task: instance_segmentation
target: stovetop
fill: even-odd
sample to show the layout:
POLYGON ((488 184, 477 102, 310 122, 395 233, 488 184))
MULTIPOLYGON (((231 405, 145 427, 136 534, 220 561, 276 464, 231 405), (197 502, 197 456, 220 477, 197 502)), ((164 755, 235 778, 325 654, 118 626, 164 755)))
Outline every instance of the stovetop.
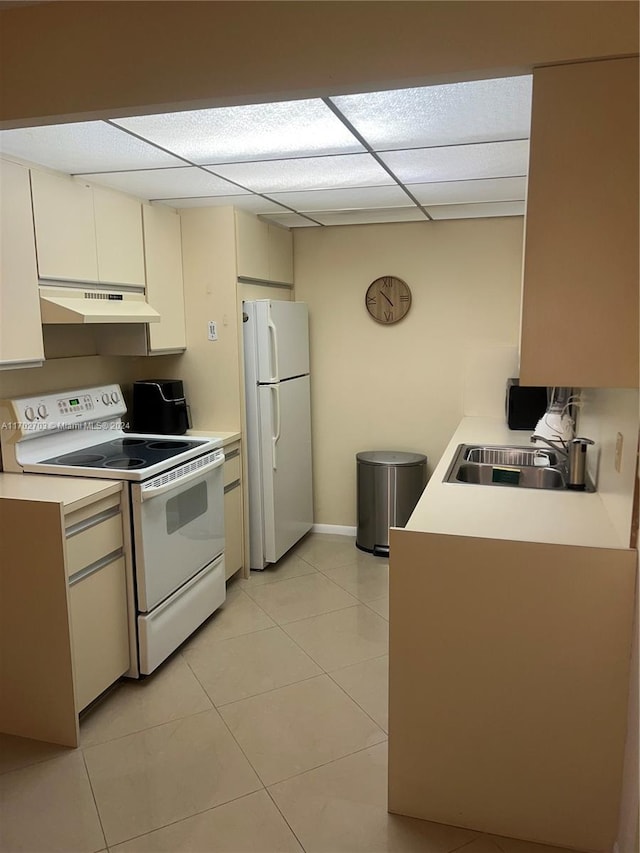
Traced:
POLYGON ((147 438, 138 435, 121 437, 41 460, 41 464, 123 471, 134 470, 142 470, 166 461, 179 454, 202 445, 204 441, 167 436, 162 438, 155 436, 147 438))

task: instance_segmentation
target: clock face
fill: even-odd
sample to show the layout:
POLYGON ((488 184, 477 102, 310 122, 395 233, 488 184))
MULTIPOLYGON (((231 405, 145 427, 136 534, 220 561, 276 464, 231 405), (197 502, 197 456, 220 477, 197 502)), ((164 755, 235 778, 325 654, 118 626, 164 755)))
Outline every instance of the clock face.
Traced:
POLYGON ((393 324, 405 317, 411 306, 411 292, 407 284, 402 280, 393 276, 384 276, 373 281, 367 290, 365 301, 367 310, 374 320, 383 324, 393 324))

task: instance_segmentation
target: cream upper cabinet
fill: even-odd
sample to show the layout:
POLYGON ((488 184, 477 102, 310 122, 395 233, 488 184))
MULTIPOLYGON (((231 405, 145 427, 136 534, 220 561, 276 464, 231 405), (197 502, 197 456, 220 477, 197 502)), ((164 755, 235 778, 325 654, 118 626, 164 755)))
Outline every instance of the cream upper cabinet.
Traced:
POLYGON ((161 314, 161 322, 148 325, 149 347, 150 352, 182 349, 186 348, 185 316, 180 215, 174 209, 164 206, 144 205, 143 208, 144 243, 145 252, 147 287, 146 291, 148 302, 161 314))
POLYGON ((274 225, 268 224, 269 275, 269 280, 278 282, 293 283, 293 240, 291 231, 274 225))
POLYGON ((44 357, 38 290, 38 281, 31 204, 29 170, 22 166, 8 161, 0 161, 0 365, 7 367, 31 366, 39 364, 44 357))
POLYGON ((123 194, 91 186, 69 177, 32 170, 33 213, 34 217, 39 277, 48 279, 145 287, 141 202, 123 194))
POLYGON ((93 201, 93 193, 90 187, 66 177, 32 170, 31 175, 33 199, 33 211, 37 249, 38 271, 40 278, 76 281, 98 282, 98 268, 93 201))
POLYGON ((143 244, 141 203, 132 197, 105 189, 93 187, 93 198, 98 269, 99 282, 119 285, 126 284, 145 286, 145 266, 143 244))
POLYGON ((290 231, 271 225, 244 211, 235 210, 237 270, 238 277, 267 281, 293 283, 293 267, 292 236, 290 231))
POLYGON ((524 262, 520 381, 526 385, 559 385, 573 387, 638 387, 638 59, 629 58, 541 68, 534 71, 531 143, 524 262))

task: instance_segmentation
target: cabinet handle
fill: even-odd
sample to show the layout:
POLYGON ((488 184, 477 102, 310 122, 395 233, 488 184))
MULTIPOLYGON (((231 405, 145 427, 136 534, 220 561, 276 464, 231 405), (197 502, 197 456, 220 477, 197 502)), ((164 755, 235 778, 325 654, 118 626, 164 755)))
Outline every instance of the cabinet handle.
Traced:
POLYGON ((68 539, 78 534, 99 524, 108 519, 120 514, 121 510, 118 504, 96 515, 72 525, 65 530, 65 536, 68 539))
POLYGON ((121 548, 103 557, 86 567, 77 572, 69 578, 68 585, 70 587, 83 580, 102 569, 124 555, 121 548))
POLYGON ((228 461, 239 456, 240 452, 239 448, 236 448, 236 449, 229 452, 230 453, 225 453, 225 461, 228 461))
POLYGON ((241 482, 240 479, 238 479, 224 486, 224 494, 226 494, 234 489, 239 487, 241 482))

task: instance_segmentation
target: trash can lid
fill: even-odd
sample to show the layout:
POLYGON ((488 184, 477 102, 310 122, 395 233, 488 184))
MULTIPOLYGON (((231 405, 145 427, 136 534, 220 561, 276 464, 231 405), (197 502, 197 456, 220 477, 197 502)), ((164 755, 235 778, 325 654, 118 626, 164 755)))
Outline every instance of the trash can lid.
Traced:
POLYGON ((356 461, 374 465, 391 465, 395 466, 418 465, 426 464, 427 460, 427 456, 423 454, 410 452, 388 451, 368 451, 356 453, 356 461))

